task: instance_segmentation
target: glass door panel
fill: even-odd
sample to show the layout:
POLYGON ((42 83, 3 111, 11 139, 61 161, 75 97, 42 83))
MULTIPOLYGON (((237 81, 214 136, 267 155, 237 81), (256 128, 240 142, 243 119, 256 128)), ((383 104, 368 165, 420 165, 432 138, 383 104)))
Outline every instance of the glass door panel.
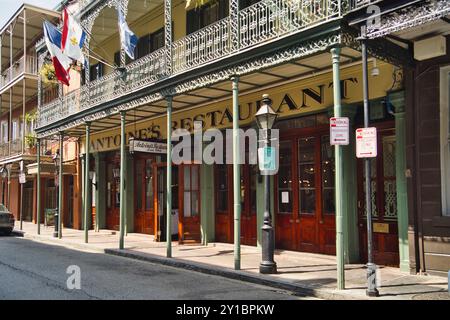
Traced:
POLYGON ((315 214, 316 210, 316 188, 315 179, 316 175, 315 162, 315 149, 316 137, 300 138, 298 144, 298 159, 299 195, 299 200, 300 214, 315 214))

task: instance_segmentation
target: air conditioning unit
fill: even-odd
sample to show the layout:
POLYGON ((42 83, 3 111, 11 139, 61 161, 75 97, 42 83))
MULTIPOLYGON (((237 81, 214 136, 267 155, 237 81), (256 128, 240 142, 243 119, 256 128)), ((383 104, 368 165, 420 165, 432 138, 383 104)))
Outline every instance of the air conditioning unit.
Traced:
POLYGON ((414 59, 421 61, 441 56, 446 55, 446 38, 443 36, 437 36, 414 42, 414 59))

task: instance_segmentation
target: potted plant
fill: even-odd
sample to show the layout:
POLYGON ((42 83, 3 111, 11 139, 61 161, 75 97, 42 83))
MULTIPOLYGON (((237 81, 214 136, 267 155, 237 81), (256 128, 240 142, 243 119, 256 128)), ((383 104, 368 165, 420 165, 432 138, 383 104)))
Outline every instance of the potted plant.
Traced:
MULTIPOLYGON (((36 136, 33 130, 30 130, 30 132, 26 132, 24 139, 25 139, 25 144, 30 153, 35 154, 36 150, 36 136)), ((36 111, 28 113, 25 114, 25 122, 27 129, 29 124, 33 123, 36 119, 37 115, 36 111)))
POLYGON ((51 62, 47 62, 45 63, 44 63, 40 71, 40 74, 44 83, 46 84, 50 84, 55 85, 59 82, 57 82, 56 73, 53 65, 51 62))

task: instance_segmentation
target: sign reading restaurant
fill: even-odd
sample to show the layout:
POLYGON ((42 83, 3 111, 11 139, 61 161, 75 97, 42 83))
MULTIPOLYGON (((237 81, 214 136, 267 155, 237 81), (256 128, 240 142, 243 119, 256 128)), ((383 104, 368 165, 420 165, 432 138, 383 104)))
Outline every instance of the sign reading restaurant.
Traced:
MULTIPOLYGON (((239 108, 239 120, 240 126, 246 126, 254 124, 254 116, 260 105, 263 93, 268 93, 273 101, 273 108, 281 118, 324 111, 333 105, 333 89, 332 76, 331 72, 269 89, 241 96, 239 108)), ((172 129, 185 129, 192 132, 196 121, 201 122, 204 130, 211 128, 221 129, 231 127, 233 118, 230 94, 230 99, 195 108, 188 109, 178 112, 174 112, 172 116, 172 129)), ((126 142, 130 139, 145 140, 160 140, 165 139, 166 131, 166 116, 159 116, 126 126, 126 142)), ((341 71, 341 91, 343 105, 362 101, 362 87, 360 66, 352 66, 341 71)), ((96 152, 118 149, 120 145, 120 129, 115 129, 98 133, 91 135, 91 149, 96 152)), ((380 76, 369 78, 369 82, 376 82, 371 91, 371 99, 383 97, 392 85, 393 66, 386 63, 379 64, 380 76)))

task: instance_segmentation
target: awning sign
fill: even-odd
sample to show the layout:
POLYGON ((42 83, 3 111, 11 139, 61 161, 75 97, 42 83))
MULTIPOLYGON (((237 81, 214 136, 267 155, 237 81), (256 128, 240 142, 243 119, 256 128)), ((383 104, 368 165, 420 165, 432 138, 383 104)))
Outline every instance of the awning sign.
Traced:
POLYGON ((356 130, 356 154, 357 158, 372 158, 377 156, 377 131, 375 127, 369 128, 360 128, 356 130))
POLYGON ((139 152, 150 153, 165 154, 167 151, 167 144, 163 143, 155 142, 151 141, 137 140, 134 139, 130 140, 130 152, 139 152))
POLYGON ((333 145, 348 145, 349 143, 349 118, 345 117, 332 117, 334 118, 330 118, 330 144, 333 145))

